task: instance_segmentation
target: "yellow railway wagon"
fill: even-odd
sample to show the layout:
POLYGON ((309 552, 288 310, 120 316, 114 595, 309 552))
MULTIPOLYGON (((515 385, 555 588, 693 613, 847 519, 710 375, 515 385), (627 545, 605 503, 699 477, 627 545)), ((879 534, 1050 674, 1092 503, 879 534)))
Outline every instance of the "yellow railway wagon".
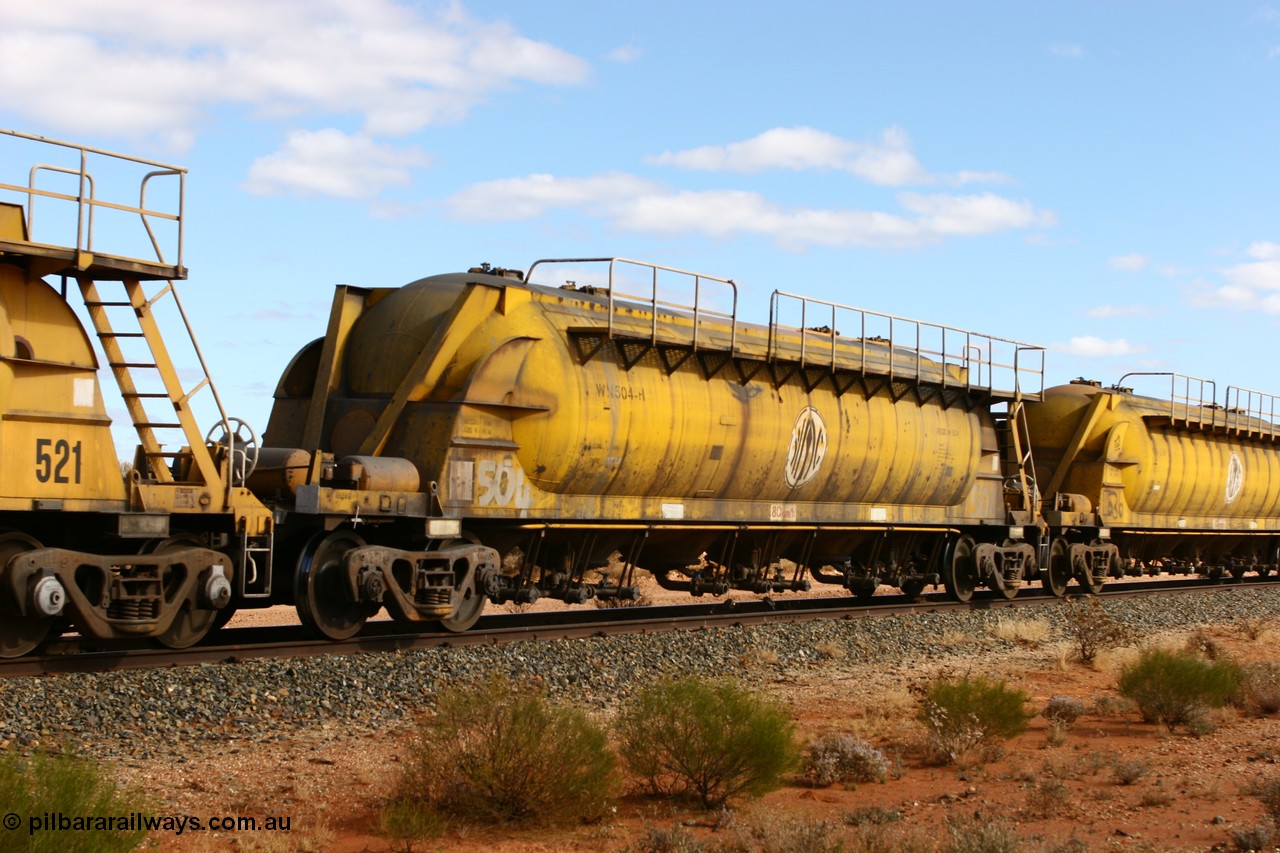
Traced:
POLYGON ((1127 564, 1148 568, 1226 567, 1237 573, 1261 563, 1275 563, 1275 538, 1263 534, 1280 530, 1280 449, 1277 445, 1277 427, 1255 403, 1266 396, 1231 388, 1226 396, 1231 405, 1220 406, 1199 393, 1199 380, 1174 374, 1138 375, 1169 385, 1170 393, 1153 396, 1122 387, 1103 388, 1093 383, 1080 382, 1048 389, 1042 402, 1027 404, 1027 417, 1035 442, 1035 458, 1039 482, 1049 485, 1046 517, 1052 522, 1062 508, 1096 516, 1096 526, 1111 531, 1127 564))
MULTIPOLYGON (((284 373, 264 439, 272 448, 318 448, 369 479, 407 482, 389 459, 407 460, 436 509, 503 551, 559 541, 552 563, 593 560, 641 535, 647 563, 686 568, 701 560, 719 570, 746 562, 751 588, 781 588, 760 574, 780 556, 810 566, 853 561, 864 579, 926 574, 942 562, 941 542, 969 527, 992 525, 992 540, 1009 540, 1008 486, 1001 442, 990 409, 994 396, 973 340, 955 345, 968 361, 951 358, 948 348, 927 352, 889 337, 840 335, 832 329, 745 324, 731 311, 712 312, 698 307, 666 308, 657 300, 628 301, 611 289, 527 284, 520 273, 480 269, 432 277, 395 289, 338 288, 327 337, 304 347, 284 373), (569 530, 589 529, 596 538, 590 545, 569 530)), ((339 496, 301 486, 298 499, 312 507, 339 496)))

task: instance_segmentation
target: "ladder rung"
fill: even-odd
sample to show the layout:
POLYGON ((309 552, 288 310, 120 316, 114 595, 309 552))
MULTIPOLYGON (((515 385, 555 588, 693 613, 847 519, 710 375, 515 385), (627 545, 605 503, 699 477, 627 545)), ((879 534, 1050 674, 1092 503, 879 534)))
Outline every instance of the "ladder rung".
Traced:
POLYGON ((134 307, 132 302, 126 301, 86 301, 84 304, 88 307, 134 307))
POLYGON ((145 427, 148 428, 161 428, 170 429, 183 427, 181 423, 142 422, 134 425, 139 428, 145 427))
POLYGON ((162 392, 126 392, 121 394, 122 397, 127 398, 140 398, 163 399, 169 399, 169 394, 162 392))
POLYGON ((143 455, 149 458, 179 458, 188 454, 179 451, 165 452, 167 451, 149 452, 145 452, 145 450, 143 455))
POLYGON ((158 368, 158 364, 152 363, 112 362, 108 364, 110 368, 145 368, 154 369, 158 368))
POLYGON ((115 332, 99 332, 98 335, 101 338, 140 338, 145 337, 145 334, 141 332, 131 332, 127 333, 115 332))

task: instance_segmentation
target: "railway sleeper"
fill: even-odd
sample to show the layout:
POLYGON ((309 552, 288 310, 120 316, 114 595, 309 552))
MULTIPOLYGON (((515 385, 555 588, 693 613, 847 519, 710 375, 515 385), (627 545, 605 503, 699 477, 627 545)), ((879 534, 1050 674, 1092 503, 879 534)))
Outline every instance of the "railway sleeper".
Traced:
POLYGON ((223 553, 200 547, 187 547, 153 554, 102 555, 57 548, 39 548, 13 556, 4 569, 4 583, 12 606, 21 618, 52 618, 65 615, 82 634, 101 639, 164 635, 184 613, 216 611, 229 605, 232 595, 230 559, 223 553))
POLYGON ((346 593, 353 602, 384 605, 395 620, 405 622, 418 622, 446 619, 459 611, 465 601, 481 596, 493 597, 499 593, 501 560, 497 551, 486 546, 468 543, 448 546, 429 551, 411 551, 379 545, 368 545, 349 550, 341 557, 346 593))

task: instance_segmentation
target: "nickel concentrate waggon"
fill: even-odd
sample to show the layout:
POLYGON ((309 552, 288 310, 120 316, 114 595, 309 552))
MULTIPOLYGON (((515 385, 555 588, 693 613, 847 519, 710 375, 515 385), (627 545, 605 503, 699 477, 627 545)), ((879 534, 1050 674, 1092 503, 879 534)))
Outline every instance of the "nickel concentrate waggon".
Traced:
POLYGON ((526 272, 482 267, 390 288, 337 287, 325 335, 301 348, 283 373, 264 435, 224 411, 206 371, 193 382, 177 371, 159 317, 170 306, 204 367, 173 281, 183 279, 183 168, 4 130, 24 177, 0 186, 0 657, 26 654, 51 635, 71 630, 96 640, 148 637, 175 648, 194 644, 240 609, 291 603, 304 624, 324 638, 349 638, 382 608, 398 621, 471 628, 488 602, 636 597, 638 565, 667 587, 702 593, 802 591, 814 580, 868 596, 884 583, 913 595, 939 582, 960 601, 986 586, 1009 598, 1035 580, 1062 596, 1071 583, 1095 592, 1107 577, 1138 571, 1267 572, 1276 566, 1280 463, 1273 397, 1230 388, 1221 407, 1203 381, 1162 374, 1170 390, 1157 396, 1081 383, 1044 390, 1044 351, 1028 344, 774 291, 766 323, 744 322, 734 281, 621 258, 538 261, 526 272), (138 437, 138 449, 122 477, 99 380, 110 374, 138 437), (219 419, 205 432, 190 406, 202 391, 213 397, 219 419))

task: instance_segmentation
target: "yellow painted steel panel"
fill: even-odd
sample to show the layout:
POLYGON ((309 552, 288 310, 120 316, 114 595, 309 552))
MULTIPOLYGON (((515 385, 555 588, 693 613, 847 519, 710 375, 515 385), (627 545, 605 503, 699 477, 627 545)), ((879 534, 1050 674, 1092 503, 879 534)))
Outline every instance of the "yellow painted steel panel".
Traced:
POLYGON ((1104 522, 1122 522, 1133 514, 1176 526, 1180 521, 1195 528, 1229 525, 1280 515, 1280 444, 1169 419, 1169 401, 1104 390, 1084 384, 1049 388, 1042 403, 1028 405, 1028 419, 1035 442, 1035 459, 1043 477, 1054 471, 1068 442, 1095 394, 1113 394, 1063 481, 1060 491, 1085 495, 1104 514, 1104 522))
MULTIPOLYGON (((798 374, 777 385, 765 369, 745 384, 732 364, 708 379, 696 357, 680 351, 681 320, 663 317, 658 324, 669 351, 647 346, 653 316, 643 309, 614 306, 614 338, 592 353, 592 330, 604 330, 611 319, 604 299, 576 292, 548 290, 475 274, 433 277, 384 294, 353 323, 346 343, 342 383, 326 416, 321 449, 343 454, 376 440, 374 425, 391 401, 405 401, 381 453, 413 460, 427 481, 437 481, 444 500, 469 512, 566 513, 619 516, 685 518, 685 502, 709 501, 727 518, 797 519, 796 505, 827 505, 827 518, 873 521, 936 521, 966 512, 983 512, 982 519, 1004 521, 998 465, 980 437, 992 427, 983 409, 921 401, 900 383, 896 401, 882 383, 869 394, 857 386, 838 396, 826 380, 809 391, 798 374), (469 287, 493 297, 464 296, 469 287), (864 505, 856 514, 843 506, 864 505)), ((268 428, 274 444, 297 441, 298 406, 281 399, 268 428)), ((766 329, 738 326, 739 337, 762 353, 766 329)), ((304 377, 285 376, 280 389, 309 387, 304 377)), ((865 344, 893 357, 882 343, 865 344)))

